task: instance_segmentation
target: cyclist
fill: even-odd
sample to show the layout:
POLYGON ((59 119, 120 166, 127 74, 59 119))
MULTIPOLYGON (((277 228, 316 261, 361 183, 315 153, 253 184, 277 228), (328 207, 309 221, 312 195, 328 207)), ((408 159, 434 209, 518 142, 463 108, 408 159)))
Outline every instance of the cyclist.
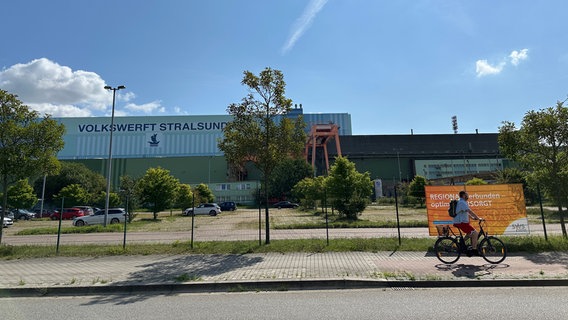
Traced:
POLYGON ((459 191, 459 200, 456 206, 456 211, 457 215, 453 220, 453 225, 459 229, 466 234, 465 240, 470 236, 472 246, 471 250, 475 249, 474 253, 477 252, 478 231, 474 229, 469 222, 470 217, 475 220, 481 220, 469 207, 467 201, 469 197, 467 191, 459 191))

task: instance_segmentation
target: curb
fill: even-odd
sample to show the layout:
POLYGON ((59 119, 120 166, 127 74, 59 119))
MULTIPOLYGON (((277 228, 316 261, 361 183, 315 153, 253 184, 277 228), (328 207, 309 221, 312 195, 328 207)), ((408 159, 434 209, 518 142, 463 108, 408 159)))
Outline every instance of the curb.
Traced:
POLYGON ((568 279, 513 280, 473 280, 457 281, 453 280, 431 281, 415 281, 367 280, 334 279, 330 280, 296 280, 229 282, 217 282, 178 284, 159 284, 112 286, 45 287, 25 288, 0 288, 0 298, 19 297, 73 296, 145 294, 158 295, 164 295, 180 293, 240 292, 255 291, 284 291, 317 290, 366 289, 410 289, 427 288, 506 287, 537 287, 568 286, 568 279))

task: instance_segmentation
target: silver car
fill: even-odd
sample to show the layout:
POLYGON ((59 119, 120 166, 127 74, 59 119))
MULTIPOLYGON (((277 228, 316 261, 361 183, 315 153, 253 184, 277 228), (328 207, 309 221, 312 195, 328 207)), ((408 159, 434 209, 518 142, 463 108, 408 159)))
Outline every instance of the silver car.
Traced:
MULTIPOLYGON (((105 216, 105 210, 103 209, 97 211, 93 214, 84 216, 76 217, 73 220, 73 226, 98 225, 103 225, 105 216)), ((124 223, 126 216, 126 211, 122 208, 109 208, 108 211, 107 223, 112 224, 120 223, 124 223)))
POLYGON ((184 210, 184 215, 189 216, 196 214, 195 215, 207 215, 215 216, 220 213, 221 213, 221 210, 218 204, 214 203, 202 203, 204 204, 200 204, 198 207, 192 208, 188 208, 184 210))
POLYGON ((4 216, 3 223, 3 227, 5 228, 9 227, 13 225, 13 220, 11 218, 5 217, 4 216))

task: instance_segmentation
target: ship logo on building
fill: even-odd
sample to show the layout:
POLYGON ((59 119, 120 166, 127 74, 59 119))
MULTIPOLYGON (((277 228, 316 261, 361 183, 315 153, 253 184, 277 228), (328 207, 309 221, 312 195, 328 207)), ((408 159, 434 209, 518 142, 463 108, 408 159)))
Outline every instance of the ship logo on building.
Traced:
POLYGON ((150 147, 158 147, 158 146, 160 142, 161 141, 157 140, 157 133, 156 133, 152 135, 151 134, 150 141, 148 141, 150 147))

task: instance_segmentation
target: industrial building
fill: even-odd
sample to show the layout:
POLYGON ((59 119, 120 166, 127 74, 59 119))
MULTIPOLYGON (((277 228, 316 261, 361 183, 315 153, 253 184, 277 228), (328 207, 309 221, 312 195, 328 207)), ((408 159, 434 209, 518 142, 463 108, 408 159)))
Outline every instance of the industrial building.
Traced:
MULTIPOLYGON (((410 181, 417 174, 430 179, 441 179, 499 170, 508 164, 499 153, 496 133, 407 135, 352 135, 351 116, 347 113, 303 113, 302 107, 294 107, 286 117, 295 117, 302 115, 309 131, 314 125, 332 125, 338 130, 333 143, 325 143, 327 149, 307 147, 307 160, 312 160, 319 174, 326 174, 326 151, 330 160, 340 153, 353 161, 360 172, 369 171, 372 179, 381 180, 387 196, 389 187, 399 181, 410 181)), ((184 115, 178 116, 115 117, 112 144, 111 182, 114 190, 118 185, 120 176, 141 177, 148 168, 159 166, 168 170, 183 183, 194 184, 207 183, 215 194, 218 201, 252 202, 260 179, 258 172, 250 172, 244 181, 230 181, 227 163, 217 144, 223 136, 223 127, 232 119, 230 115, 184 115)), ((106 176, 109 158, 110 134, 110 117, 85 117, 81 118, 56 118, 66 127, 65 146, 58 154, 59 160, 83 163, 92 170, 106 176)))

